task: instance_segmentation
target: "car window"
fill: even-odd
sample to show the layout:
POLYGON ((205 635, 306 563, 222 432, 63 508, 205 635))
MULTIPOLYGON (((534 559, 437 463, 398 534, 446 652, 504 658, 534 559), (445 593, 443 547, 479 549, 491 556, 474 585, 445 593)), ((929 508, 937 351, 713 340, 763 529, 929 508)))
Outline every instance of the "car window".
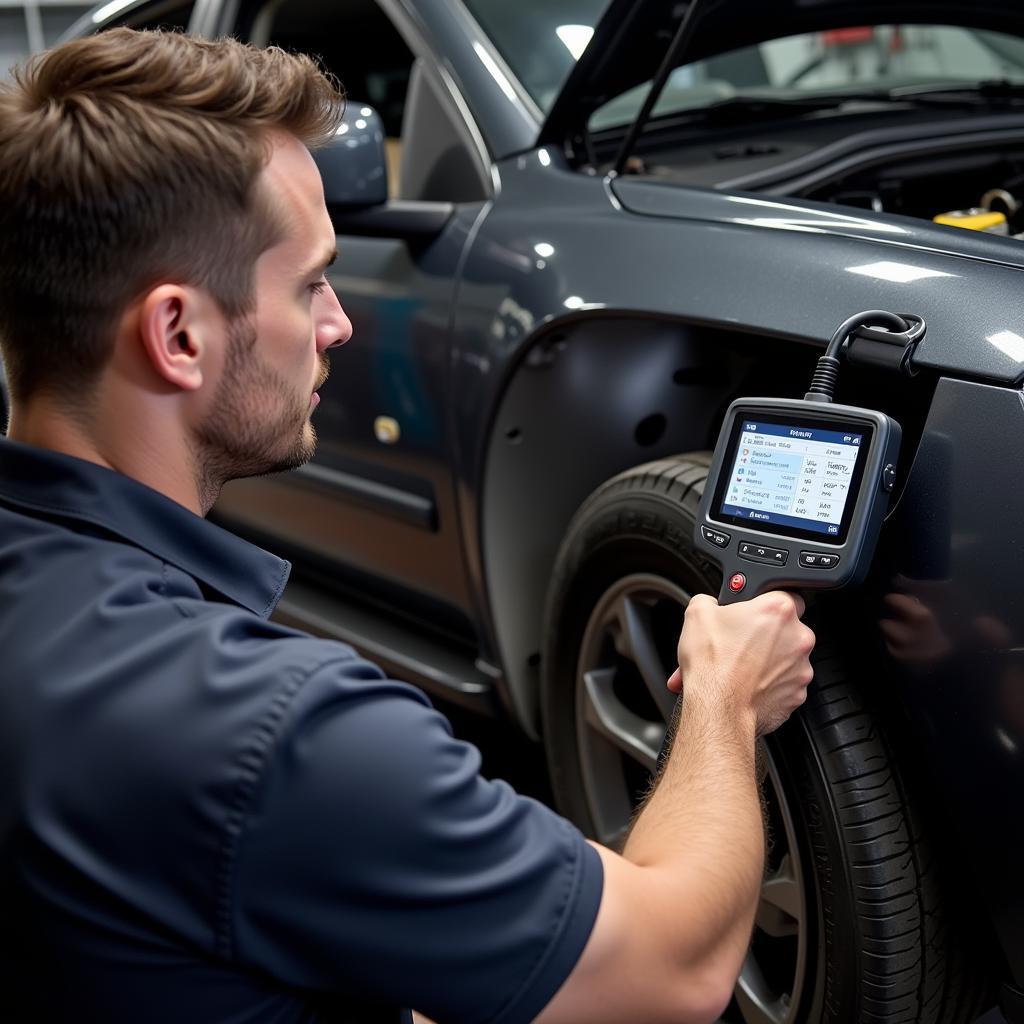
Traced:
POLYGON ((143 28, 164 27, 186 28, 194 5, 193 0, 159 0, 141 4, 134 0, 114 0, 90 10, 80 2, 58 2, 39 3, 26 1, 22 3, 0 3, 0 78, 14 65, 34 53, 39 52, 66 39, 90 34, 98 30, 121 25, 143 28))
POLYGON ((93 22, 99 24, 105 22, 102 28, 108 28, 124 26, 139 29, 175 29, 183 31, 187 29, 194 6, 194 0, 168 0, 150 3, 139 6, 125 4, 119 0, 113 0, 91 13, 93 22))
MULTIPOLYGON (((883 90, 1001 79, 1024 82, 1024 40, 1003 33, 933 25, 888 25, 880 26, 855 26, 787 37, 732 51, 679 67, 672 73, 654 108, 653 117, 703 106, 738 96, 793 97, 825 92, 883 90)), ((593 131, 626 124, 635 119, 650 87, 649 81, 630 90, 595 110, 588 125, 593 131)))
POLYGON ((608 5, 608 0, 529 0, 464 0, 466 5, 524 87, 544 112, 549 110, 573 67, 592 36, 594 27, 608 5))
POLYGON ((128 27, 138 29, 164 29, 184 31, 188 29, 195 4, 194 0, 145 0, 111 0, 79 16, 70 26, 65 26, 62 35, 57 39, 48 41, 50 45, 90 35, 96 32, 118 27, 128 27))
POLYGON ((370 103, 381 117, 386 135, 390 192, 393 197, 400 194, 401 140, 403 121, 414 57, 401 36, 374 0, 286 0, 264 6, 252 21, 250 40, 258 45, 277 45, 287 50, 308 53, 317 57, 338 79, 351 100, 370 103))
POLYGON ((479 151, 474 148, 470 131, 437 77, 435 57, 417 57, 376 0, 272 0, 261 5, 253 4, 240 11, 239 34, 257 45, 278 45, 288 50, 313 54, 339 80, 351 102, 370 103, 380 115, 384 126, 390 198, 464 203, 484 199, 489 195, 489 176, 479 151))

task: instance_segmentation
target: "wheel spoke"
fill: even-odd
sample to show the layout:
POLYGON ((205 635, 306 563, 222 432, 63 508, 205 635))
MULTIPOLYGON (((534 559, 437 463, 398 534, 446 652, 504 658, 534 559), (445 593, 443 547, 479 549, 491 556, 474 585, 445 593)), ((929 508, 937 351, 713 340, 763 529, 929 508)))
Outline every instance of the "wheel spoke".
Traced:
POLYGON ((789 1008, 788 999, 773 992, 766 982, 760 967, 752 952, 748 952, 735 991, 736 1000, 746 1024, 784 1024, 789 1008))
POLYGON ((589 725, 621 750, 652 772, 656 771, 657 760, 666 729, 663 724, 647 721, 629 710, 614 693, 615 668, 593 669, 583 675, 586 698, 586 719, 589 725))
POLYGON ((642 603, 628 593, 616 602, 613 612, 619 626, 615 647, 619 653, 633 661, 666 723, 671 719, 677 695, 669 691, 666 684, 671 669, 667 670, 659 653, 655 640, 650 607, 642 603))
POLYGON ((798 934, 802 920, 801 897, 800 887, 794 871, 791 856, 787 853, 782 859, 777 869, 766 878, 762 886, 761 897, 757 912, 756 926, 773 937, 779 938, 798 934))

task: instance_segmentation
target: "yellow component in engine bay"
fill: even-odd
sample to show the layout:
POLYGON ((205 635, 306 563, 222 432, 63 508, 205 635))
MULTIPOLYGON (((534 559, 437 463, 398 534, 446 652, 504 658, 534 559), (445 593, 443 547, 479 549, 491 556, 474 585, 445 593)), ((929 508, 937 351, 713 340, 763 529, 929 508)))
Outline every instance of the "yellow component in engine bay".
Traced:
POLYGON ((952 211, 937 215, 933 219, 934 223, 974 230, 990 232, 1004 235, 1008 233, 1007 217, 1003 212, 975 209, 952 211))

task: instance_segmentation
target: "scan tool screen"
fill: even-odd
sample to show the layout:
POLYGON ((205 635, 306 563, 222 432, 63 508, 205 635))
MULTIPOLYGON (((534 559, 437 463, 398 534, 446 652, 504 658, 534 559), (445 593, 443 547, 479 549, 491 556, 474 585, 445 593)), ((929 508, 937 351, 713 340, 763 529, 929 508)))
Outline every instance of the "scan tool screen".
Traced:
POLYGON ((863 470, 862 452, 870 442, 870 427, 822 421, 783 422, 775 417, 739 417, 725 465, 732 467, 719 483, 715 516, 747 527, 775 533, 842 543, 849 524, 849 516, 863 470))

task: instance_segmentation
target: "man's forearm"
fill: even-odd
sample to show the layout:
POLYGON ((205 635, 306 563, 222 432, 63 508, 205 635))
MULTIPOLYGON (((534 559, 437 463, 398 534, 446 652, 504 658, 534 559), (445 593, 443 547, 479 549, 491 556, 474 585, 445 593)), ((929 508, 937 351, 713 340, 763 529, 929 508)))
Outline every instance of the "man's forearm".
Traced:
POLYGON ((734 972, 738 972, 749 941, 763 873, 764 841, 762 814, 755 774, 755 720, 754 713, 727 715, 720 709, 705 709, 695 700, 684 701, 674 742, 658 785, 636 821, 623 852, 625 857, 637 865, 665 872, 664 906, 668 915, 686 925, 679 928, 680 948, 673 953, 682 960, 705 955, 718 965, 726 961, 734 972))

